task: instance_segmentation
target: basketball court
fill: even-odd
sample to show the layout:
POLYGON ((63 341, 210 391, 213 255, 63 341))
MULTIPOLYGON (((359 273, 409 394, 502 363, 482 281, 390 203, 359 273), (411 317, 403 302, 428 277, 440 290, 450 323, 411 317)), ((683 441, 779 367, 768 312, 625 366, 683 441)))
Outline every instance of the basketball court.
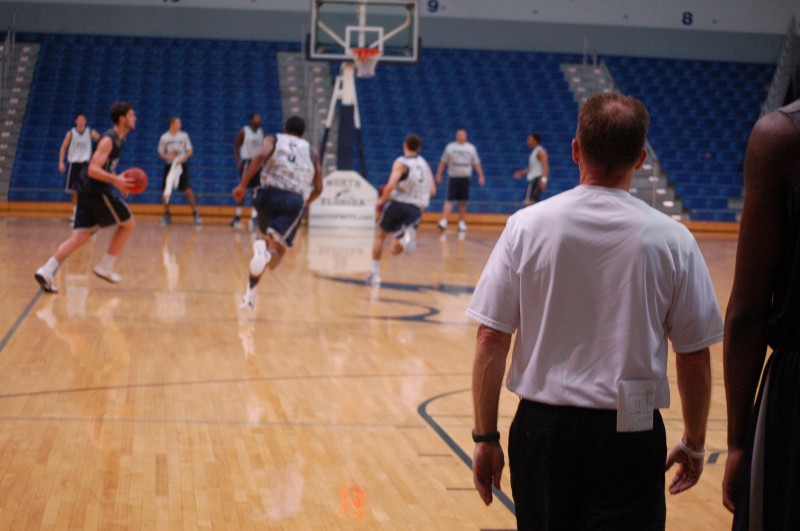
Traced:
MULTIPOLYGON (((255 313, 238 310, 251 251, 250 235, 222 225, 160 227, 154 219, 141 219, 117 268, 124 281, 114 286, 95 277, 90 269, 104 250, 109 231, 102 232, 63 265, 56 276, 59 294, 41 293, 32 275, 45 255, 70 232, 66 220, 1 219, 0 253, 6 273, 2 282, 0 364, 0 458, 7 469, 0 487, 0 529, 128 528, 159 529, 514 529, 515 523, 506 468, 502 492, 487 509, 473 489, 470 466, 472 443, 471 367, 476 325, 463 315, 472 290, 499 233, 499 227, 475 228, 463 239, 450 232, 443 239, 432 225, 421 227, 417 253, 386 260, 380 289, 364 285, 358 254, 372 233, 303 229, 282 267, 263 278, 255 313)), ((720 484, 725 460, 725 418, 720 345, 712 349, 714 388, 707 444, 709 451, 705 474, 694 489, 676 497, 668 496, 667 529, 716 529, 728 527, 731 518, 721 504, 720 484)), ((713 277, 720 304, 724 309, 730 290, 736 240, 732 235, 697 236, 713 277)), ((680 406, 671 363, 672 408, 664 412, 669 444, 676 443, 682 431, 680 406)), ((517 398, 504 390, 501 405, 501 430, 504 442, 517 398)))

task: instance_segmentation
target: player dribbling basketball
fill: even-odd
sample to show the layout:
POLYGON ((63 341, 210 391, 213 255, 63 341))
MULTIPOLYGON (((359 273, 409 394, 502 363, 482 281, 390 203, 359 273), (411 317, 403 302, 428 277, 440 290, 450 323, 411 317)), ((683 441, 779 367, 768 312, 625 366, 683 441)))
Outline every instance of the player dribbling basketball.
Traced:
POLYGON ((117 101, 110 109, 110 116, 114 126, 102 135, 85 171, 80 174, 77 187, 78 193, 76 214, 72 235, 59 246, 56 252, 35 274, 35 278, 43 291, 57 293, 54 278, 57 268, 73 252, 85 244, 99 228, 116 225, 117 229, 111 239, 107 251, 93 271, 99 277, 109 282, 116 283, 121 281, 121 277, 114 271, 114 265, 135 226, 134 218, 124 199, 129 189, 129 181, 115 171, 121 155, 124 140, 128 133, 135 129, 136 115, 130 103, 117 101))

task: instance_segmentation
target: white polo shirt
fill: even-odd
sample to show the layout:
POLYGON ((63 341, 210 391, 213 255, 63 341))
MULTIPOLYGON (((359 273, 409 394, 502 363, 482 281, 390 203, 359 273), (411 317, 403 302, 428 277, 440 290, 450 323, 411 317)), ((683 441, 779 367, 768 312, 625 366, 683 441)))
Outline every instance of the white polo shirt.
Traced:
POLYGON ((685 227, 622 190, 582 185, 516 213, 510 218, 485 267, 466 314, 484 325, 508 333, 517 332, 507 382, 509 389, 523 398, 550 404, 605 409, 617 408, 618 381, 622 379, 652 379, 656 387, 655 408, 669 407, 669 386, 666 375, 668 338, 676 352, 694 352, 722 340, 722 319, 706 264, 692 235, 685 227))

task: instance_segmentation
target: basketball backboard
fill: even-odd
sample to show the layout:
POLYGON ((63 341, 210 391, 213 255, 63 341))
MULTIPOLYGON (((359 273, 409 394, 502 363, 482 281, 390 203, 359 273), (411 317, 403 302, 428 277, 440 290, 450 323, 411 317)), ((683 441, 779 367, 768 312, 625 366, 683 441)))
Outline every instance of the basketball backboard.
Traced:
POLYGON ((380 62, 408 63, 418 61, 419 45, 418 22, 418 13, 419 9, 417 0, 311 0, 311 28, 308 53, 310 60, 352 61, 354 55, 353 48, 368 48, 380 50, 380 62))

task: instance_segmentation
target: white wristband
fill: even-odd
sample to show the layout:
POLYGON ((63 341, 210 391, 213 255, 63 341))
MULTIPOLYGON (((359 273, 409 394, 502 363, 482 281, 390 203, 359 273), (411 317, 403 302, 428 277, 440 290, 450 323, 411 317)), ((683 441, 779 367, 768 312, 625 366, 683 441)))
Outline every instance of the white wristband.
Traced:
POLYGON ((701 451, 690 450, 686 445, 682 437, 679 441, 679 445, 682 451, 692 458, 698 459, 702 459, 706 454, 706 450, 705 448, 701 451))

